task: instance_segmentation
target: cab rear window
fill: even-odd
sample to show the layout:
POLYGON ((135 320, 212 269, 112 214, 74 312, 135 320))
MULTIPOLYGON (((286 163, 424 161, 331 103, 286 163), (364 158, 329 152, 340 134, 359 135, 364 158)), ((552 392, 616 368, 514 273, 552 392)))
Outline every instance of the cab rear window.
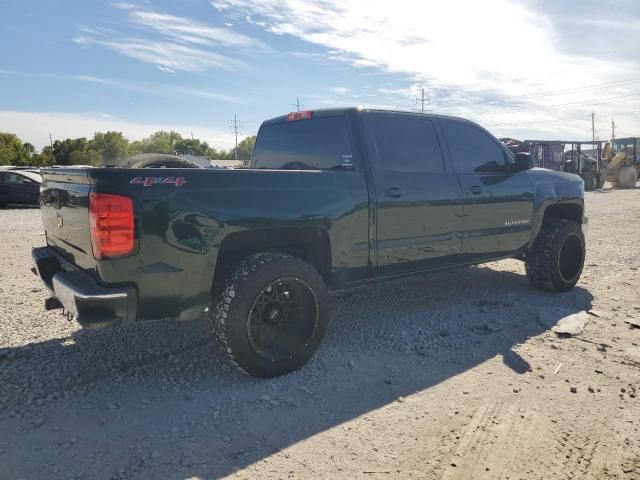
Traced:
POLYGON ((273 124, 262 126, 258 134, 252 157, 252 167, 260 169, 273 169, 296 170, 302 169, 319 170, 353 170, 351 146, 346 119, 340 115, 334 117, 321 117, 273 124))

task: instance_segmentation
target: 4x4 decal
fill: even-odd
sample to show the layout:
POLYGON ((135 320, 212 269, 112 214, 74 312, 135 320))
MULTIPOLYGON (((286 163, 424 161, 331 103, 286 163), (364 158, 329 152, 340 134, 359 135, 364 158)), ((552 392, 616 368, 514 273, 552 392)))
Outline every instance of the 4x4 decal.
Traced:
POLYGON ((140 185, 144 185, 145 187, 149 187, 156 184, 172 184, 177 187, 181 187, 183 185, 188 182, 182 177, 134 177, 130 182, 130 184, 140 185))

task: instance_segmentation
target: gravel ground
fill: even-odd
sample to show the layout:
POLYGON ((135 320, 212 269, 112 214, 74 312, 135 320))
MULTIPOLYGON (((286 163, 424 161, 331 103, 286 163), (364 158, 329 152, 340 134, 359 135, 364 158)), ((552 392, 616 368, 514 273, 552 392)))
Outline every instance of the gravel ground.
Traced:
POLYGON ((512 260, 420 276, 341 293, 333 298, 330 332, 314 359, 300 371, 274 380, 256 380, 229 368, 212 342, 207 323, 154 322, 118 329, 85 332, 56 312, 44 312, 45 290, 30 272, 30 247, 44 244, 38 209, 0 210, 2 261, 0 265, 0 479, 241 478, 438 478, 457 479, 482 478, 594 478, 640 479, 640 404, 635 393, 640 387, 640 333, 626 322, 640 323, 639 273, 640 189, 587 193, 589 223, 587 264, 579 285, 569 293, 551 294, 534 290, 526 280, 522 263, 512 260), (562 339, 549 329, 568 314, 592 310, 583 335, 562 339))

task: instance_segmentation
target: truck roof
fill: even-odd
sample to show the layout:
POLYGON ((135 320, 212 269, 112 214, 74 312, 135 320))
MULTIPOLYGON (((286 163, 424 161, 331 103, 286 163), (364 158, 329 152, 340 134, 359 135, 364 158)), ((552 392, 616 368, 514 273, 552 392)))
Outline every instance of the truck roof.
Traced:
MULTIPOLYGON (((326 117, 343 115, 350 111, 379 112, 404 114, 423 115, 427 117, 449 118, 466 121, 468 120, 460 117, 450 116, 432 113, 427 113, 414 111, 395 109, 381 109, 357 107, 345 107, 337 108, 332 108, 310 109, 303 112, 313 112, 313 117, 326 117)), ((287 114, 282 115, 265 120, 261 125, 267 125, 285 122, 291 113, 298 113, 296 112, 292 112, 287 114)))

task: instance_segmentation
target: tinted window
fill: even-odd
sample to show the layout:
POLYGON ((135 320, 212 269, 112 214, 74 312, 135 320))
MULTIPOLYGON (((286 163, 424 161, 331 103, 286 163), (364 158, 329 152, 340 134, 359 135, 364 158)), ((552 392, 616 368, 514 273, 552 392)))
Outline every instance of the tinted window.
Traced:
POLYGON ((5 173, 5 176, 4 181, 7 183, 16 184, 20 184, 33 183, 33 181, 26 177, 22 175, 15 173, 5 173))
POLYGON ((330 169, 334 170, 347 169, 353 169, 351 148, 346 121, 344 117, 322 117, 267 125, 260 128, 252 158, 252 168, 281 169, 330 169))
POLYGON ((369 151, 378 158, 378 163, 383 170, 408 173, 435 173, 444 171, 443 159, 435 129, 431 120, 414 116, 382 115, 373 114, 365 116, 365 126, 369 151))
POLYGON ((448 120, 443 122, 450 151, 459 173, 475 173, 498 172, 504 171, 505 161, 504 152, 493 138, 483 131, 475 126, 467 123, 448 120))

